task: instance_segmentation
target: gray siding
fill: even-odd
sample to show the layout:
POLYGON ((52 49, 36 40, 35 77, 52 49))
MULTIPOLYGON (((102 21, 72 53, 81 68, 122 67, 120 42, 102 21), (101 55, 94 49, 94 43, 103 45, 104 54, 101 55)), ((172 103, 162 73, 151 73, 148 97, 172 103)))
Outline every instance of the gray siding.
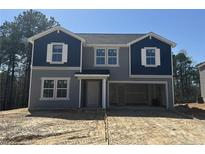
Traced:
MULTIPOLYGON (((146 84, 146 81, 157 82, 162 81, 167 82, 168 86, 168 107, 171 108, 173 107, 173 101, 174 103, 173 97, 172 78, 130 78, 129 75, 129 48, 127 47, 123 47, 119 49, 119 67, 95 67, 94 64, 94 48, 92 47, 84 47, 83 50, 83 69, 109 69, 110 71, 110 76, 109 81, 144 81, 146 84)), ((108 91, 109 93, 109 88, 108 91)), ((107 98, 108 100, 108 97, 107 98)))
POLYGON ((68 71, 50 70, 32 70, 31 94, 30 97, 29 110, 46 109, 59 109, 74 108, 78 108, 79 104, 79 81, 74 77, 74 73, 77 71, 68 71), (70 83, 70 90, 69 92, 70 100, 63 101, 63 100, 54 101, 50 100, 40 100, 41 94, 41 78, 43 77, 69 77, 71 78, 70 83))
POLYGON ((104 67, 100 66, 98 67, 94 66, 94 48, 92 47, 84 47, 83 50, 83 69, 109 69, 110 71, 110 80, 129 80, 129 49, 128 47, 124 47, 119 49, 119 67, 104 67))

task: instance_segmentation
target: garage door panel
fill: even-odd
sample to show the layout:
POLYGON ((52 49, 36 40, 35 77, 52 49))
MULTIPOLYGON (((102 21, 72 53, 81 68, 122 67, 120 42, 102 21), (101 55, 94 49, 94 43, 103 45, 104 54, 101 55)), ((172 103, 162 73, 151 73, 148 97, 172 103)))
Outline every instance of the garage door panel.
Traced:
POLYGON ((147 104, 148 103, 147 94, 144 92, 137 93, 133 92, 134 93, 127 93, 127 97, 126 104, 147 104))
POLYGON ((126 87, 126 94, 127 98, 126 100, 126 104, 147 104, 148 102, 147 85, 143 84, 127 84, 126 87))
POLYGON ((125 101, 126 96, 125 98, 125 91, 126 93, 125 89, 126 90, 124 86, 123 84, 123 86, 119 86, 117 89, 117 98, 118 104, 123 105, 127 104, 126 103, 126 99, 125 101))
POLYGON ((117 104, 118 100, 117 99, 117 90, 116 86, 112 85, 113 86, 109 86, 109 98, 110 104, 117 104))
POLYGON ((129 105, 140 104, 148 104, 148 86, 145 84, 122 84, 112 83, 114 84, 110 84, 110 104, 126 105, 131 104, 129 105))

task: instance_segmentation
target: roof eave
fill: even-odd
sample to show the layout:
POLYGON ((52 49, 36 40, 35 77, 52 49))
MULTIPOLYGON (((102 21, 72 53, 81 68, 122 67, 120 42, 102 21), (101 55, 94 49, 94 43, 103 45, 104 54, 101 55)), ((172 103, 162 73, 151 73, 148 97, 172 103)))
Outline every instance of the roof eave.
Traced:
POLYGON ((27 40, 32 43, 33 42, 35 42, 33 41, 44 36, 55 31, 59 30, 77 39, 83 42, 86 42, 84 41, 86 40, 81 37, 66 29, 62 27, 58 26, 51 28, 43 32, 37 34, 33 36, 28 38, 27 40))
POLYGON ((176 47, 176 43, 167 39, 163 37, 158 35, 158 34, 151 32, 149 32, 149 33, 139 38, 128 43, 128 45, 131 45, 142 40, 147 37, 151 37, 149 36, 154 37, 158 39, 163 42, 167 43, 168 44, 173 48, 176 47))
POLYGON ((204 66, 205 66, 205 62, 203 63, 198 65, 197 67, 200 68, 204 66))

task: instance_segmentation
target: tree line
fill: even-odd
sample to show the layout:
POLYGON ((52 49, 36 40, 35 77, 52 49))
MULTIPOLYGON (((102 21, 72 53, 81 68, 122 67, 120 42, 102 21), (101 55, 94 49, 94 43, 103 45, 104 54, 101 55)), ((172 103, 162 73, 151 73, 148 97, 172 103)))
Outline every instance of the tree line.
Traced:
MULTIPOLYGON (((28 104, 29 88, 31 64, 31 55, 32 49, 31 44, 27 43, 27 38, 39 33, 59 24, 53 17, 47 17, 39 11, 32 10, 28 10, 23 12, 14 18, 12 22, 6 21, 0 26, 0 110, 5 110, 15 108, 26 107, 28 104)), ((199 84, 199 76, 198 69, 194 65, 192 59, 183 51, 173 56, 174 76, 175 98, 177 103, 192 101, 190 102, 196 101, 196 98, 200 95, 199 84)))
POLYGON ((31 10, 27 10, 18 15, 12 22, 5 21, 0 27, 0 98, 1 110, 4 110, 14 108, 25 107, 27 106, 29 91, 31 56, 32 49, 31 44, 27 43, 27 38, 28 38, 34 35, 50 28, 60 24, 52 17, 46 17, 45 15, 38 11, 31 10))
POLYGON ((191 57, 188 56, 186 50, 181 50, 178 54, 174 55, 173 56, 173 68, 174 82, 175 102, 178 103, 182 103, 197 102, 200 97, 200 90, 199 75, 199 71, 197 67, 197 65, 195 65, 191 57))

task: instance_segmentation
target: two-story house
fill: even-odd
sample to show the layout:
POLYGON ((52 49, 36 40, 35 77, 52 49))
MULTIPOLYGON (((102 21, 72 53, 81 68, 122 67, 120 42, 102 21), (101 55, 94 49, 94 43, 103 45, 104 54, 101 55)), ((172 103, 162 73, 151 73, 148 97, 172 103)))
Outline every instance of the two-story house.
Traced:
POLYGON ((98 108, 109 108, 110 106, 149 105, 156 105, 168 108, 172 108, 174 103, 172 61, 172 54, 171 50, 176 44, 169 40, 152 32, 145 34, 118 34, 74 33, 67 30, 59 26, 57 26, 27 39, 32 45, 32 59, 29 102, 29 110, 81 108, 85 107, 98 108))

